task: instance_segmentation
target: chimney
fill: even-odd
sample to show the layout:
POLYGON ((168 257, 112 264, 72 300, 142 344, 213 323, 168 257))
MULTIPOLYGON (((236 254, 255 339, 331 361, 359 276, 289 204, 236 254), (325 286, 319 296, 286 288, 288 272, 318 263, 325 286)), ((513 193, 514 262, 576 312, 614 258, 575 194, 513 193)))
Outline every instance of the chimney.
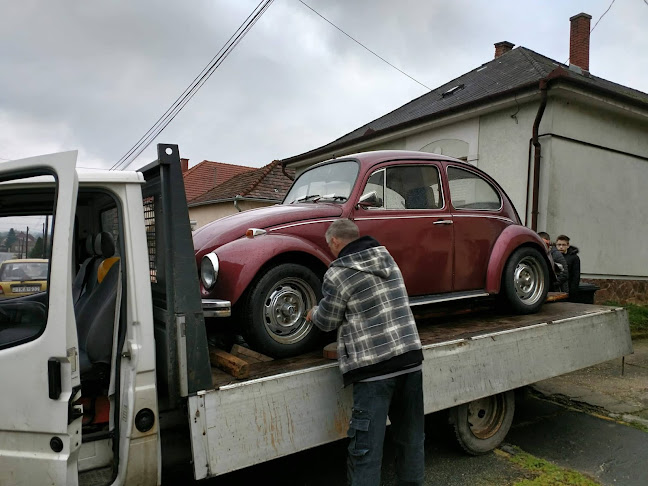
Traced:
POLYGON ((494 44, 495 48, 495 54, 494 58, 497 58, 506 53, 510 51, 514 46, 514 44, 506 41, 502 41, 494 44))
POLYGON ((571 25, 570 34, 570 64, 577 66, 583 70, 589 71, 589 57, 590 35, 590 21, 592 16, 585 13, 580 13, 570 18, 571 25))
POLYGON ((180 160, 181 162, 181 167, 182 173, 186 172, 188 169, 188 165, 189 159, 185 158, 181 158, 180 160))

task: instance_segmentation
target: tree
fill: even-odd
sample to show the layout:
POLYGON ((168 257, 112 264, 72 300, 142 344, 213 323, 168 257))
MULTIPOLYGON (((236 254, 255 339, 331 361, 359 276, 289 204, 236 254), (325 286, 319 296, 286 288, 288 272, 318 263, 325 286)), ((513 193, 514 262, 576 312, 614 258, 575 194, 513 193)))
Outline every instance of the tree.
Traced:
POLYGON ((29 252, 28 258, 43 258, 43 239, 42 237, 38 237, 33 247, 29 252))
POLYGON ((17 240, 17 237, 14 229, 12 228, 11 228, 8 233, 7 237, 5 241, 5 246, 7 247, 7 251, 10 251, 10 248, 14 245, 17 240))

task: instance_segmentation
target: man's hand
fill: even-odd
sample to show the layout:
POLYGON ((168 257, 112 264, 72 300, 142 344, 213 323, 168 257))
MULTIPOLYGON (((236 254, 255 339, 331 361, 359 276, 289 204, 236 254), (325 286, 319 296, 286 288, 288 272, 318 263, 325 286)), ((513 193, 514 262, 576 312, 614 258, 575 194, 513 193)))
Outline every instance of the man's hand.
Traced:
POLYGON ((313 306, 308 312, 306 316, 306 321, 312 321, 312 315, 314 308, 313 306))

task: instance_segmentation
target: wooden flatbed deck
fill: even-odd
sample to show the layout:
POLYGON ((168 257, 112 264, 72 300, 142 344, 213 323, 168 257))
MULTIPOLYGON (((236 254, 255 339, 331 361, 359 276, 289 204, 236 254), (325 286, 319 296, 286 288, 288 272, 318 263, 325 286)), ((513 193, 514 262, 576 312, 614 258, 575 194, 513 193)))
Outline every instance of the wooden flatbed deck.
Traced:
MULTIPOLYGON (((425 309, 418 309, 415 315, 423 347, 463 339, 470 339, 477 336, 542 324, 598 312, 610 308, 603 306, 562 302, 546 303, 538 313, 529 315, 517 315, 505 314, 488 307, 480 307, 468 309, 464 307, 446 307, 432 306, 425 309)), ((275 375, 303 370, 333 362, 332 360, 324 358, 321 349, 298 357, 251 364, 249 377, 243 380, 237 379, 218 369, 212 367, 212 379, 214 388, 218 389, 223 386, 275 375)), ((330 338, 335 339, 334 332, 330 338)))

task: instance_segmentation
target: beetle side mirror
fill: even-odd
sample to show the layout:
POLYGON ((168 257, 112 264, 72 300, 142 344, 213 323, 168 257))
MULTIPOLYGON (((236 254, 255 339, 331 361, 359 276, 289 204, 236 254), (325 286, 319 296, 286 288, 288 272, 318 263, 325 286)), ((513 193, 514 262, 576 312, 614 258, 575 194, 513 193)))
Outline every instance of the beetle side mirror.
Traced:
POLYGON ((371 191, 362 195, 356 207, 357 209, 361 208, 366 209, 372 207, 382 207, 382 199, 378 197, 375 191, 371 191))

